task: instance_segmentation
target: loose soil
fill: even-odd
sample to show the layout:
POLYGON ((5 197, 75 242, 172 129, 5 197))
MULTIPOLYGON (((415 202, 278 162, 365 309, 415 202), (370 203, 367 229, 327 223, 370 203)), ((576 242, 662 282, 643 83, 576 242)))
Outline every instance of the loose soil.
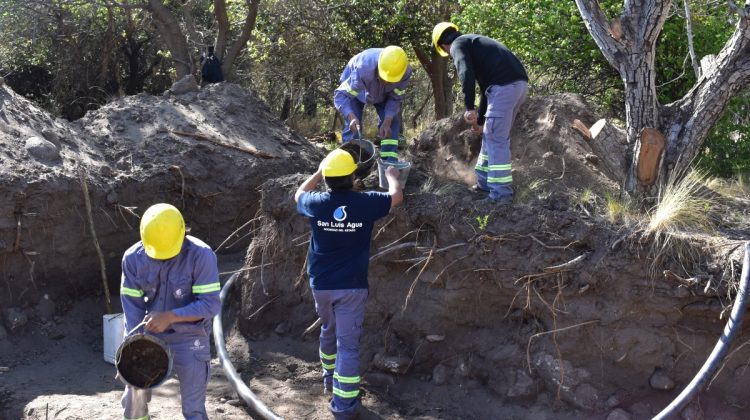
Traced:
MULTIPOLYGON (((648 419, 669 402, 692 377, 715 344, 736 291, 746 225, 720 226, 717 234, 646 235, 636 222, 608 217, 606 195, 617 195, 617 184, 587 140, 570 127, 576 118, 589 125, 596 119, 580 96, 531 97, 522 109, 512 134, 515 203, 500 207, 475 202, 479 195, 469 192, 480 142, 457 115, 433 124, 409 144, 404 156, 413 163, 406 189, 406 201, 375 227, 362 353, 364 418, 471 419, 601 419, 617 415, 648 419)), ((329 419, 319 374, 316 333, 302 334, 316 319, 304 269, 309 233, 308 221, 297 214, 291 195, 317 166, 325 151, 286 129, 252 94, 234 85, 223 83, 184 93, 121 98, 75 123, 55 119, 5 87, 0 87, 0 188, 8 199, 0 207, 0 250, 3 270, 0 299, 4 326, 0 334, 0 383, 0 418, 119 418, 122 385, 113 379, 114 368, 101 361, 101 322, 104 307, 97 252, 87 222, 81 183, 89 186, 94 224, 107 268, 110 289, 117 291, 121 253, 137 239, 138 216, 148 205, 164 200, 180 207, 194 233, 220 252, 222 272, 241 270, 242 277, 225 316, 228 350, 245 381, 276 413, 286 418, 329 419)), ((748 340, 744 331, 708 392, 682 414, 688 418, 740 419, 750 381, 748 340)), ((212 418, 248 418, 215 361, 206 404, 212 418)), ((177 383, 173 378, 157 389, 151 408, 155 418, 180 418, 177 383)), ((377 188, 377 174, 372 171, 357 187, 377 188)))

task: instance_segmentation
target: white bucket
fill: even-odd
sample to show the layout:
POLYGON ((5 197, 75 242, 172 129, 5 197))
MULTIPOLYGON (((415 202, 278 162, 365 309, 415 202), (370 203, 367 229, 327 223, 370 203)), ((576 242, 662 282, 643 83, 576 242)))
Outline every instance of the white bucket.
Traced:
POLYGON ((386 177, 385 172, 388 167, 394 167, 400 171, 399 177, 398 179, 401 189, 404 189, 409 173, 411 163, 406 161, 390 162, 384 161, 378 158, 377 164, 378 162, 379 184, 380 188, 387 189, 389 188, 388 182, 386 177))
POLYGON ((103 315, 103 355, 104 361, 114 365, 116 358, 116 354, 118 349, 122 343, 124 338, 124 315, 121 313, 103 315))

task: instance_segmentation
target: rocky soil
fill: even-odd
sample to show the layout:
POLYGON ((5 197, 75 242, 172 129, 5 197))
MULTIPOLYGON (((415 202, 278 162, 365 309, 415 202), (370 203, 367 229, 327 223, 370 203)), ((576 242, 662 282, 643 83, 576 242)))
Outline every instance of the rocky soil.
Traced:
MULTIPOLYGON (((362 362, 365 418, 474 419, 500 418, 577 419, 646 419, 668 403, 699 369, 717 339, 734 296, 747 229, 734 228, 712 233, 659 236, 645 234, 636 221, 609 217, 605 196, 617 194, 618 178, 592 144, 571 127, 576 118, 589 125, 596 119, 580 97, 564 95, 531 98, 523 108, 512 134, 516 201, 502 208, 474 203, 478 196, 468 191, 480 142, 456 116, 436 123, 409 143, 408 158, 414 163, 406 189, 406 202, 375 227, 362 362)), ((4 87, 0 89, 0 188, 7 199, 0 207, 0 251, 2 258, 0 353, 0 418, 117 418, 121 386, 112 378, 113 370, 101 360, 101 315, 105 313, 97 252, 90 229, 82 185, 90 189, 91 213, 116 306, 120 256, 138 237, 138 215, 150 204, 167 200, 182 209, 193 232, 225 256, 241 252, 244 261, 223 267, 222 272, 242 268, 242 281, 225 320, 229 350, 243 377, 270 407, 285 418, 328 419, 318 373, 316 331, 303 337, 303 332, 316 320, 304 270, 309 230, 307 221, 296 213, 291 195, 324 155, 322 150, 282 126, 252 94, 226 82, 198 90, 186 82, 160 97, 145 95, 121 98, 74 123, 56 119, 4 87)), ((746 334, 741 334, 729 359, 705 395, 682 414, 686 418, 742 419, 750 377, 746 334)), ((209 413, 217 418, 247 418, 217 367, 209 389, 209 413)), ((179 418, 175 380, 162 387, 152 407, 156 418, 179 418)), ((378 175, 372 173, 361 185, 375 189, 378 175)))

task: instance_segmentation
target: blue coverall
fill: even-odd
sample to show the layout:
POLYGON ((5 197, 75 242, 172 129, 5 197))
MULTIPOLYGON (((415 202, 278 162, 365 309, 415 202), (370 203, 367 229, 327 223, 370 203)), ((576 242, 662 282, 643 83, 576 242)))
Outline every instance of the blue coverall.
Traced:
MULTIPOLYGON (((141 242, 136 243, 125 252, 122 262, 121 300, 125 316, 126 332, 139 325, 147 313, 171 311, 181 317, 202 317, 202 321, 174 323, 164 333, 152 334, 166 342, 173 357, 173 368, 179 379, 183 416, 189 420, 208 420, 205 405, 205 395, 210 373, 210 347, 209 340, 212 319, 220 309, 220 286, 216 256, 209 246, 193 236, 186 236, 180 254, 168 260, 158 260, 148 257, 141 242)), ((134 388, 128 385, 122 399, 125 420, 149 420, 148 407, 152 391, 134 388)))
POLYGON ((406 72, 400 81, 395 83, 389 83, 382 80, 378 74, 378 59, 383 48, 371 48, 360 53, 351 58, 345 68, 340 78, 341 83, 334 93, 334 104, 337 110, 343 115, 344 121, 342 135, 343 142, 347 142, 354 137, 346 117, 352 112, 361 123, 364 105, 373 104, 379 117, 378 127, 380 128, 385 118, 392 118, 390 138, 381 140, 380 156, 383 161, 398 161, 397 149, 401 123, 399 115, 400 108, 412 71, 411 67, 407 66, 406 72))

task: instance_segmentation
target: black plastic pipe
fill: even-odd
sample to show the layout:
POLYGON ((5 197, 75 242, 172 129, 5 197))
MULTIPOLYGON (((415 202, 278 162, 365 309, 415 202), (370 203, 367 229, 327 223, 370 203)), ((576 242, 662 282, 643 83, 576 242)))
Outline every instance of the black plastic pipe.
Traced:
POLYGON ((680 413, 683 408, 692 400, 694 396, 702 390, 707 382, 712 378, 729 348, 735 336, 740 329, 747 302, 748 286, 750 275, 750 242, 746 242, 742 273, 740 283, 740 289, 736 298, 729 318, 722 334, 709 357, 693 379, 687 386, 672 402, 652 419, 657 420, 665 420, 680 413))
POLYGON ((235 280, 239 277, 239 273, 235 273, 227 281, 220 292, 221 306, 219 313, 213 318, 213 332, 216 349, 223 369, 232 387, 247 405, 254 419, 275 420, 281 420, 283 419, 274 413, 251 391, 240 377, 230 360, 227 353, 223 330, 222 316, 227 297, 233 286, 235 280))

